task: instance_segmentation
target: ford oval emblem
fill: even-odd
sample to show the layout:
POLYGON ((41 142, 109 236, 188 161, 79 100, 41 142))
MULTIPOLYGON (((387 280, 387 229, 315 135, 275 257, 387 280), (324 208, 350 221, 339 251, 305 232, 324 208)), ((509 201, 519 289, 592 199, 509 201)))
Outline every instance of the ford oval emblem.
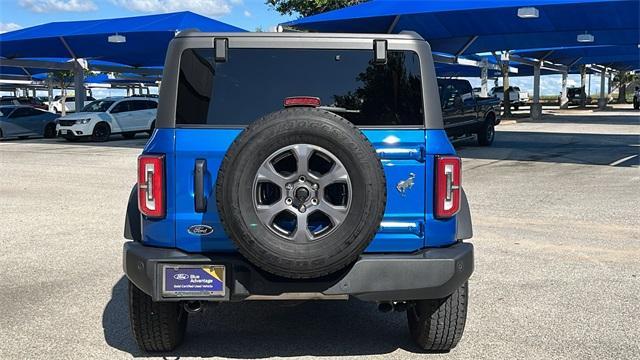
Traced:
POLYGON ((179 273, 172 276, 177 280, 185 280, 189 278, 189 274, 179 273))
POLYGON ((193 225, 188 228, 188 233, 192 235, 203 236, 213 233, 214 229, 214 228, 208 225, 200 224, 196 225, 193 225))

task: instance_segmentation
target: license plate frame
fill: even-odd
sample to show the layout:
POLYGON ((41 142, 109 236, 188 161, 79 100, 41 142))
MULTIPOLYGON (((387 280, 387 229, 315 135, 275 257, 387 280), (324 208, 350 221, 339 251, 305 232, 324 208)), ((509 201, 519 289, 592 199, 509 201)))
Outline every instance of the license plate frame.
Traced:
POLYGON ((169 264, 162 266, 162 296, 167 297, 197 297, 218 298, 226 296, 226 267, 223 265, 187 265, 169 264))
POLYGON ((68 132, 68 130, 62 129, 60 131, 61 136, 62 135, 66 135, 68 132))

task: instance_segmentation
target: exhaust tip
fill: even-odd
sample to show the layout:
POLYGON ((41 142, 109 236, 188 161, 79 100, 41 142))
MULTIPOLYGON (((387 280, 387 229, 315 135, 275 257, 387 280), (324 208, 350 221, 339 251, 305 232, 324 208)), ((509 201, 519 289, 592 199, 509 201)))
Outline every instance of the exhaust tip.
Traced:
POLYGON ((183 306, 184 306, 185 311, 189 313, 196 313, 201 312, 203 307, 203 303, 200 301, 186 301, 183 306))
POLYGON ((387 313, 393 311, 394 306, 393 305, 392 303, 388 302, 383 302, 378 304, 378 309, 380 312, 387 313))

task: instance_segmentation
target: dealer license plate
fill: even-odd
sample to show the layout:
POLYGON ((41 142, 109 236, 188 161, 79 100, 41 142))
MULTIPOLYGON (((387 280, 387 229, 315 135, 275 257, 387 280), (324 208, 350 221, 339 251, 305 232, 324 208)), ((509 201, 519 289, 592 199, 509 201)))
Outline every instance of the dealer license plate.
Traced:
POLYGON ((67 134, 67 130, 60 130, 60 133, 63 135, 67 134))
POLYGON ((225 267, 222 265, 165 265, 163 268, 163 296, 174 297, 220 297, 225 295, 225 267))

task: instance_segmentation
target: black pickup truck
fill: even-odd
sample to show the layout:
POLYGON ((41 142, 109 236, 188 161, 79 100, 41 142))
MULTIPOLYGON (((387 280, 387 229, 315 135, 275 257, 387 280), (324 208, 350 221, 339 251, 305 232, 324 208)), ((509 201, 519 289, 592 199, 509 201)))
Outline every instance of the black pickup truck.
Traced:
POLYGON ((454 138, 466 136, 477 135, 478 143, 483 146, 488 146, 492 144, 495 136, 494 126, 500 123, 500 100, 495 97, 490 97, 484 98, 473 95, 473 90, 469 81, 458 79, 437 79, 445 129, 449 137, 454 138))

